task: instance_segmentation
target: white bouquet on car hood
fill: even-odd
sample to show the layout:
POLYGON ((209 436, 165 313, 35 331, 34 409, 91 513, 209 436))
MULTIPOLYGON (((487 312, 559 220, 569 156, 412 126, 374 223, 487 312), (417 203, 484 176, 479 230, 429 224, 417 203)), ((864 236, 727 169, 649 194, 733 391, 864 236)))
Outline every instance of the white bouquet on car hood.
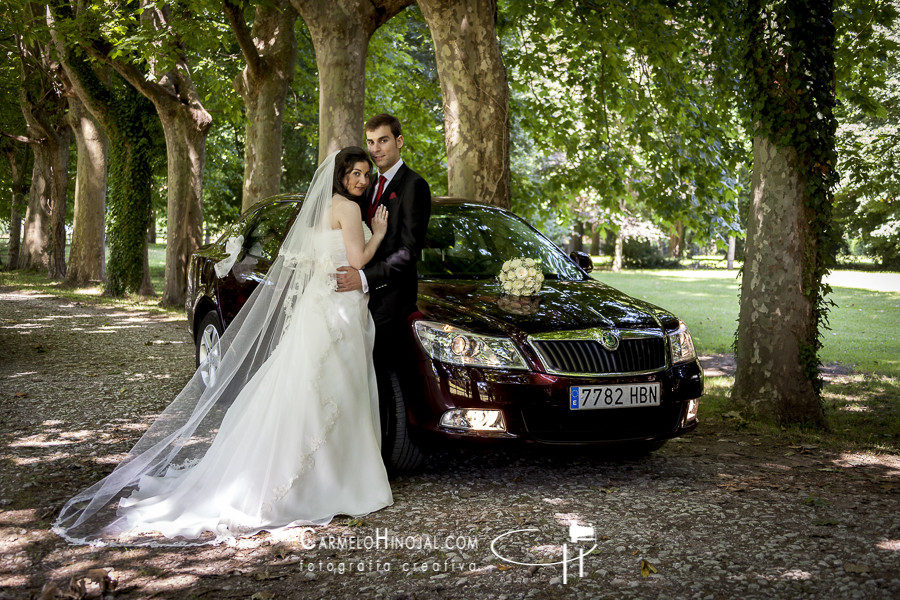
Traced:
POLYGON ((500 284, 503 293, 518 296, 530 296, 537 293, 541 288, 544 278, 539 262, 531 258, 513 258, 504 263, 497 278, 500 284))

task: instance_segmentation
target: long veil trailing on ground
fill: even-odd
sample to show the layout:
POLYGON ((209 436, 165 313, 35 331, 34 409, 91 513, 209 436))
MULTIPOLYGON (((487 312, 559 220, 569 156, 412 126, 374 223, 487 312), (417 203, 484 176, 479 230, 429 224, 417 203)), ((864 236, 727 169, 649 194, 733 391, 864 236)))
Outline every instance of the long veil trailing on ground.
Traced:
MULTIPOLYGON (((316 270, 326 268, 325 250, 315 244, 321 234, 331 229, 329 221, 336 153, 329 155, 316 171, 299 214, 287 235, 277 257, 266 276, 234 319, 219 341, 221 360, 209 385, 205 385, 199 369, 171 404, 164 410, 111 474, 67 502, 53 526, 53 531, 73 543, 99 545, 117 545, 124 541, 119 537, 129 528, 126 520, 117 514, 118 500, 132 493, 143 476, 160 476, 171 470, 183 469, 198 463, 210 446, 226 412, 242 389, 276 348, 291 319, 293 309, 316 270)), ((222 541, 211 535, 204 538, 182 542, 165 540, 164 545, 198 545, 222 541)), ((161 541, 158 537, 128 537, 126 545, 155 545, 161 541)))

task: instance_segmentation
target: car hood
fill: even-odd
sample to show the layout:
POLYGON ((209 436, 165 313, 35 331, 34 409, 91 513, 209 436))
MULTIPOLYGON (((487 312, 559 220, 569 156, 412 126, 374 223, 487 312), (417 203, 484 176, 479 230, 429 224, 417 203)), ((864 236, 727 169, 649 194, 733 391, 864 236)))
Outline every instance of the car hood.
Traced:
POLYGON ((497 281, 423 280, 419 282, 419 309, 426 319, 452 323, 478 333, 487 333, 500 330, 507 334, 522 333, 527 335, 548 332, 603 327, 622 329, 659 329, 659 318, 667 321, 674 318, 671 314, 651 304, 638 300, 596 280, 572 281, 545 280, 542 289, 535 297, 502 296, 497 281))

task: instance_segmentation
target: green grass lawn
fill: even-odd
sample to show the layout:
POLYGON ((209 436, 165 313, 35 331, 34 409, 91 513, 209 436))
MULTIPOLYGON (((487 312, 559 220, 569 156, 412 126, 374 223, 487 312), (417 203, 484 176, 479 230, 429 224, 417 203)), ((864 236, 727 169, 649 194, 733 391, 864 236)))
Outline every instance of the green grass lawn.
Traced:
MULTIPOLYGON (((184 313, 183 307, 164 308, 160 306, 159 299, 163 289, 165 261, 165 244, 151 244, 148 249, 148 259, 152 284, 156 296, 144 297, 128 294, 120 298, 105 297, 103 286, 99 284, 80 288, 72 288, 65 286, 62 282, 49 280, 45 271, 17 271, 11 272, 0 269, 0 286, 8 286, 29 290, 36 293, 45 293, 67 298, 75 301, 112 304, 112 305, 162 311, 173 313, 184 313)), ((0 244, 0 255, 5 259, 7 252, 6 243, 4 239, 0 244)), ((69 249, 67 245, 67 259, 69 249)))
MULTIPOLYGON (((900 274, 837 271, 829 277, 834 290, 830 297, 838 306, 832 307, 829 319, 831 330, 826 332, 821 359, 826 363, 837 362, 859 370, 900 377, 900 333, 897 326, 900 321, 900 274)), ((596 278, 624 292, 657 305, 674 313, 689 325, 699 353, 730 353, 738 316, 740 283, 735 271, 711 270, 594 272, 596 278)))
MULTIPOLYGON (((831 331, 826 331, 821 359, 827 364, 836 362, 852 368, 857 372, 828 381, 822 392, 822 405, 832 432, 823 432, 798 426, 782 429, 769 424, 747 421, 738 416, 729 399, 734 377, 708 378, 699 416, 768 436, 787 437, 798 444, 814 444, 837 451, 900 454, 900 336, 897 326, 900 321, 900 274, 835 270, 828 278, 834 292, 829 296, 836 304, 830 315, 831 331)), ((672 311, 689 324, 699 353, 730 353, 739 309, 739 281, 736 273, 720 270, 680 270, 674 271, 595 272, 594 277, 627 293, 672 311)))

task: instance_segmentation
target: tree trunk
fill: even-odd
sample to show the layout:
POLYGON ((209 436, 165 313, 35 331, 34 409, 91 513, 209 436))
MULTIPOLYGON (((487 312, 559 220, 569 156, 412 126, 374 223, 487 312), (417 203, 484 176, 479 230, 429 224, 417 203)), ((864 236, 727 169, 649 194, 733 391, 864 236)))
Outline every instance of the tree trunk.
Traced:
MULTIPOLYGON (((83 57, 73 52, 65 44, 64 38, 51 29, 54 42, 72 92, 109 137, 109 196, 105 199, 106 210, 101 212, 99 240, 103 241, 105 228, 108 242, 108 270, 104 266, 107 293, 116 297, 128 291, 147 296, 153 294, 146 263, 148 217, 151 213, 151 163, 154 155, 152 137, 161 135, 160 129, 153 127, 156 114, 154 105, 132 85, 124 81, 113 84, 108 67, 100 72, 83 57)), ((106 162, 98 157, 92 167, 100 177, 106 177, 106 162)), ((53 29, 55 22, 51 14, 47 23, 53 29)), ((102 192, 107 188, 104 181, 102 192)))
POLYGON ((72 240, 70 248, 68 268, 66 279, 68 285, 81 287, 93 283, 106 281, 105 253, 105 223, 108 141, 106 134, 78 97, 70 97, 69 102, 70 109, 69 117, 76 140, 77 146, 76 180, 72 240))
MULTIPOLYGON (((166 143, 167 161, 167 212, 168 224, 164 289, 160 304, 167 306, 182 306, 185 302, 187 270, 191 254, 200 246, 202 223, 202 180, 205 161, 205 141, 213 119, 204 108, 192 80, 183 45, 180 39, 170 37, 168 41, 183 51, 168 72, 156 72, 152 68, 156 63, 151 61, 151 73, 145 73, 134 62, 111 57, 112 45, 102 40, 82 47, 92 56, 108 64, 136 89, 154 104, 162 126, 166 143)), ((146 3, 140 18, 163 35, 171 31, 168 21, 172 18, 169 6, 146 3)), ((146 245, 146 224, 140 228, 140 235, 146 245)), ((183 11, 176 18, 185 18, 183 11)), ((102 37, 95 31, 97 39, 102 37)))
POLYGON ((683 253, 684 239, 684 224, 680 221, 674 224, 670 227, 669 240, 669 258, 681 258, 683 253))
POLYGON ((143 277, 140 286, 137 291, 138 294, 145 297, 156 296, 152 283, 149 270, 149 244, 148 237, 144 235, 142 253, 143 251, 143 277))
POLYGON ((279 193, 282 168, 282 130, 285 99, 291 84, 297 56, 297 46, 295 32, 296 11, 288 0, 281 0, 256 8, 252 29, 248 31, 241 8, 226 0, 224 8, 245 58, 247 65, 234 82, 234 86, 244 100, 247 121, 246 126, 242 212, 260 200, 279 193))
POLYGON ((727 264, 727 270, 733 270, 734 266, 734 262, 736 246, 736 237, 732 235, 728 237, 727 264))
POLYGON ((156 212, 151 210, 150 221, 147 232, 147 244, 155 244, 157 239, 157 235, 156 212))
POLYGON ((325 2, 318 0, 291 0, 307 25, 314 45, 319 75, 319 159, 320 163, 330 153, 350 145, 361 145, 364 134, 363 130, 365 102, 365 66, 368 42, 377 28, 408 5, 413 4, 415 0, 332 0, 325 2))
POLYGON ((48 276, 53 279, 64 279, 66 274, 66 259, 65 255, 66 239, 65 219, 66 215, 69 158, 72 133, 70 125, 66 124, 60 127, 49 136, 48 147, 51 163, 50 227, 50 238, 48 276))
POLYGON ((500 51, 496 28, 497 0, 417 0, 432 33, 444 105, 449 195, 473 200, 506 208, 510 207, 509 94, 507 74, 500 51))
POLYGON ((624 238, 622 232, 620 231, 616 233, 615 239, 614 254, 612 266, 612 271, 617 272, 622 271, 623 261, 623 246, 624 238))
MULTIPOLYGON (((9 148, 6 153, 10 166, 12 185, 12 191, 9 236, 8 246, 7 269, 11 270, 19 268, 19 258, 21 247, 22 231, 22 212, 25 207, 25 194, 28 188, 25 183, 25 164, 19 165, 15 148, 9 148)), ((26 157, 31 150, 25 147, 26 157)), ((27 164, 27 157, 25 163, 27 164)))
POLYGON ((164 288, 161 303, 166 306, 179 306, 184 304, 186 295, 187 273, 191 255, 202 243, 202 180, 205 161, 205 141, 212 120, 206 110, 190 108, 167 96, 152 98, 157 108, 165 135, 167 151, 167 217, 168 221, 164 288))
POLYGON ((50 187, 51 173, 49 150, 44 144, 31 145, 34 157, 31 183, 29 189, 29 195, 25 218, 24 232, 21 251, 19 258, 19 267, 25 269, 46 269, 49 264, 50 187))
POLYGON ((591 250, 591 254, 598 256, 600 255, 600 228, 599 224, 595 223, 592 229, 591 250))
POLYGON ((576 221, 571 239, 570 252, 578 251, 579 252, 583 251, 584 222, 580 221, 576 221))
POLYGON ((816 329, 812 300, 803 292, 804 259, 814 255, 815 237, 811 235, 809 226, 810 216, 804 206, 805 183, 796 168, 796 154, 793 148, 779 149, 766 138, 755 137, 753 143, 753 169, 752 198, 746 242, 736 352, 737 369, 732 400, 749 412, 783 423, 802 422, 825 427, 825 420, 816 390, 801 366, 801 344, 810 345, 815 343, 816 329))
POLYGON ((40 179, 43 185, 33 186, 38 196, 31 195, 26 216, 25 247, 25 268, 47 267, 50 278, 63 279, 66 269, 65 256, 66 238, 65 227, 66 195, 68 178, 69 147, 71 140, 71 128, 66 121, 63 98, 58 87, 49 84, 44 80, 51 75, 40 71, 32 65, 24 74, 19 97, 21 110, 27 124, 30 138, 41 140, 40 144, 33 145, 35 152, 35 166, 33 177, 40 179))

